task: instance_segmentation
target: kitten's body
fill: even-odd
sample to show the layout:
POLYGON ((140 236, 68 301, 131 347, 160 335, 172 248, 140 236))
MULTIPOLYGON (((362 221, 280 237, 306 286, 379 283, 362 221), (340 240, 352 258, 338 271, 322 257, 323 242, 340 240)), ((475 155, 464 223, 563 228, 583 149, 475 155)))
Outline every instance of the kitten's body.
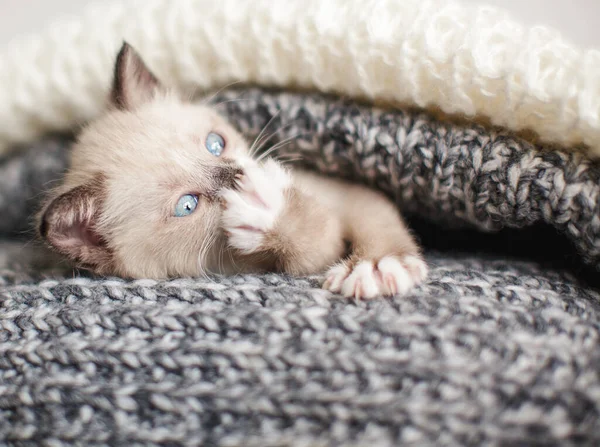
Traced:
POLYGON ((185 102, 164 90, 130 46, 125 45, 117 58, 113 103, 116 107, 84 130, 73 149, 71 168, 63 184, 53 195, 41 215, 40 232, 53 248, 80 264, 100 273, 132 277, 162 278, 199 275, 210 272, 228 273, 264 271, 281 271, 296 275, 328 272, 324 287, 347 296, 370 297, 404 292, 425 278, 426 267, 413 240, 393 204, 381 194, 364 187, 302 171, 290 171, 271 159, 256 161, 244 140, 226 121, 206 106, 185 102), (197 207, 184 217, 175 217, 173 208, 178 199, 191 196, 197 199, 197 207), (208 135, 216 135, 224 141, 222 152, 217 157, 206 150, 208 135), (350 255, 343 259, 349 242, 350 255))

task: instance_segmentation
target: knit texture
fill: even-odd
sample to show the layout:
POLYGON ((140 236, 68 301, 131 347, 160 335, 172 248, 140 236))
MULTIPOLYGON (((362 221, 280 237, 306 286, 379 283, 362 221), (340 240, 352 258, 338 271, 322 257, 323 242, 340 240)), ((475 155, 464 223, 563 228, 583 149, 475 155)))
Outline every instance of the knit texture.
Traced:
POLYGON ((600 399, 599 294, 580 287, 572 278, 525 263, 431 255, 432 271, 428 282, 407 297, 354 303, 332 297, 309 279, 292 279, 274 275, 238 277, 211 281, 181 280, 171 282, 73 279, 35 281, 25 276, 0 282, 0 440, 21 445, 176 445, 276 446, 373 445, 508 445, 513 443, 544 445, 598 445, 600 399))
POLYGON ((571 246, 596 267, 598 168, 577 154, 538 149, 504 131, 490 132, 478 126, 443 123, 419 112, 382 110, 326 96, 244 89, 221 92, 212 101, 251 140, 269 121, 270 144, 291 140, 273 155, 302 157, 307 167, 368 183, 388 193, 415 219, 413 227, 425 244, 431 277, 407 296, 363 302, 348 301, 319 289, 319 277, 295 278, 272 274, 163 281, 96 278, 70 270, 35 244, 6 235, 22 234, 39 198, 64 168, 68 138, 49 138, 0 161, 0 223, 6 239, 0 243, 0 445, 221 445, 225 446, 428 445, 597 445, 600 441, 600 295, 594 285, 563 259, 571 246), (440 229, 439 225, 461 227, 463 231, 440 229), (487 236, 473 229, 496 232, 487 236))
POLYGON ((103 110, 116 52, 124 37, 136 46, 161 79, 183 88, 208 89, 239 81, 269 86, 296 86, 397 104, 440 107, 444 112, 486 117, 493 123, 513 129, 530 128, 546 140, 571 145, 588 144, 593 155, 600 155, 600 51, 578 49, 551 30, 542 27, 524 28, 498 9, 443 0, 252 0, 141 0, 100 4, 83 16, 66 20, 41 33, 13 43, 0 54, 0 151, 5 151, 12 143, 32 141, 44 132, 69 129, 103 110))
MULTIPOLYGON (((378 109, 329 96, 248 89, 229 89, 210 97, 218 110, 252 142, 264 128, 267 146, 281 146, 272 154, 284 160, 302 158, 293 162, 324 173, 364 183, 387 192, 404 212, 450 227, 460 228, 469 227, 484 231, 497 231, 503 228, 523 228, 539 223, 549 224, 567 236, 580 253, 582 260, 594 267, 600 266, 600 167, 579 154, 536 147, 506 131, 498 130, 490 131, 475 124, 454 124, 437 120, 429 115, 409 110, 378 109)), ((0 169, 0 235, 26 231, 30 228, 32 214, 44 193, 66 168, 69 139, 56 137, 31 146, 7 158, 0 169)), ((551 240, 559 237, 550 233, 551 240)))

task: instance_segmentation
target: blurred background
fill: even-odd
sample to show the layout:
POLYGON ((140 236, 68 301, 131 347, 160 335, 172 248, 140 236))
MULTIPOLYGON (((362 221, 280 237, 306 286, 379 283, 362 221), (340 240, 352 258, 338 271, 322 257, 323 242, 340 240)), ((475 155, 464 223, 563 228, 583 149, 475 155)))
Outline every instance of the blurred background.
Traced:
MULTIPOLYGON (((583 47, 595 47, 600 49, 600 0, 463 0, 465 1, 491 4, 502 7, 510 11, 514 18, 527 25, 546 25, 558 29, 569 40, 583 47)), ((83 10, 87 4, 95 2, 92 0, 0 0, 0 47, 5 45, 18 34, 34 32, 56 17, 72 14, 76 14, 83 10)))

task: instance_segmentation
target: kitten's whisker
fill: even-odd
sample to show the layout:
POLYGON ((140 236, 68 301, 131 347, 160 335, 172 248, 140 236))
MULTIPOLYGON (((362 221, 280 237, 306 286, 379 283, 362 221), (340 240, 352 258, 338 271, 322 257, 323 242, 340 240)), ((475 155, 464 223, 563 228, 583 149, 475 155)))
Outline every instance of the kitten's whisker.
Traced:
POLYGON ((301 159, 305 158, 300 154, 296 153, 288 153, 290 154, 283 153, 285 154, 278 154, 272 157, 274 159, 278 161, 303 160, 301 159))
POLYGON ((297 158, 283 159, 277 159, 278 161, 284 165, 289 164, 300 161, 304 161, 303 160, 302 156, 297 158))
POLYGON ((206 234, 202 241, 199 252, 198 261, 198 267, 200 272, 200 276, 201 276, 205 279, 209 279, 209 277, 205 267, 207 258, 213 245, 216 238, 215 236, 210 234, 206 234))
POLYGON ((226 251, 228 252, 230 261, 233 266, 235 270, 235 271, 240 272, 240 268, 238 267, 237 263, 236 263, 231 250, 226 251))
POLYGON ((298 134, 296 135, 288 138, 279 142, 260 155, 256 161, 259 162, 268 156, 275 151, 280 149, 284 147, 285 145, 290 143, 294 140, 302 136, 302 134, 298 134))
POLYGON ((203 239, 198 255, 197 259, 198 275, 198 276, 204 279, 206 279, 206 272, 204 266, 204 261, 205 257, 204 254, 204 250, 203 248, 205 243, 203 239))
MULTIPOLYGON (((220 88, 210 96, 206 98, 205 98, 200 102, 205 105, 209 104, 221 93, 225 90, 235 85, 242 83, 242 81, 235 81, 228 84, 227 84, 220 88)), ((238 94, 238 99, 241 94, 242 93, 238 94)))
POLYGON ((259 133, 257 137, 255 139, 249 150, 250 157, 254 157, 254 150, 258 147, 257 143, 261 138, 270 125, 280 114, 282 110, 283 109, 279 109, 269 120, 262 129, 259 133))
POLYGON ((292 158, 296 158, 300 159, 305 158, 299 153, 285 153, 281 154, 278 154, 274 157, 273 158, 279 159, 292 158))
POLYGON ((279 150, 287 145, 300 136, 301 135, 297 135, 290 137, 277 143, 271 147, 266 151, 260 155, 256 162, 258 162, 269 156, 275 151, 279 150))
POLYGON ((221 276, 224 272, 224 252, 226 248, 221 247, 219 251, 219 274, 221 274, 221 276))
POLYGON ((260 153, 265 145, 275 136, 285 129, 288 128, 298 120, 293 120, 288 123, 284 125, 267 137, 262 140, 258 145, 252 155, 257 154, 255 153, 260 153))
POLYGON ((216 107, 220 105, 232 102, 236 102, 249 101, 254 99, 252 98, 235 98, 237 99, 224 100, 217 103, 211 105, 212 107, 216 107))
POLYGON ((30 231, 31 230, 25 230, 21 232, 18 233, 22 236, 29 236, 31 237, 28 237, 26 241, 25 240, 22 247, 27 248, 32 245, 37 244, 38 241, 36 236, 32 236, 29 235, 30 231))
MULTIPOLYGON (((207 254, 211 252, 214 248, 215 245, 218 240, 218 235, 216 232, 211 238, 206 251, 207 254)), ((222 274, 222 271, 220 271, 216 273, 220 275, 222 274)), ((215 283, 216 281, 213 279, 211 279, 211 282, 215 283)))
MULTIPOLYGON (((180 93, 184 95, 184 99, 190 102, 196 102, 196 99, 199 104, 204 104, 204 100, 208 97, 203 97, 200 95, 205 95, 212 92, 212 89, 207 90, 199 85, 195 85, 186 89, 180 93)), ((228 87, 226 85, 223 89, 228 87)), ((216 92, 219 93, 219 91, 216 92)))

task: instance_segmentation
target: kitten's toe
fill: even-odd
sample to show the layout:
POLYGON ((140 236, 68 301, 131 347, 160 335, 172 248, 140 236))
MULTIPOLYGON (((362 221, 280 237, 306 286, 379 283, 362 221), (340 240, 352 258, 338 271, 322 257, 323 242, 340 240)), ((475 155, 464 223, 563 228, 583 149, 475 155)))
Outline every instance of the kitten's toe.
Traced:
POLYGON ((409 271, 401 262, 398 258, 391 256, 382 258, 379 262, 377 266, 382 278, 381 284, 383 293, 388 296, 407 293, 413 286, 415 282, 412 278, 412 276, 409 271))
POLYGON ((428 268, 426 262, 418 256, 410 255, 402 258, 401 259, 402 264, 407 268, 414 280, 417 285, 423 282, 426 278, 428 274, 428 268))
POLYGON ((354 268, 348 277, 343 282, 341 289, 341 294, 348 298, 352 297, 356 299, 371 299, 376 297, 380 294, 379 280, 372 261, 360 261, 354 268))
POLYGON ((350 270, 346 264, 340 263, 330 268, 326 275, 326 279, 323 284, 322 288, 330 291, 334 293, 340 293, 342 285, 344 281, 349 274, 350 270))
POLYGON ((335 293, 340 293, 347 298, 364 299, 370 299, 381 296, 404 295, 417 285, 423 282, 427 275, 427 265, 420 257, 412 255, 403 257, 391 256, 382 257, 377 263, 370 260, 358 262, 352 269, 347 263, 340 263, 330 269, 327 273, 323 288, 335 293))
POLYGON ((388 296, 395 295, 404 295, 415 286, 423 282, 427 275, 427 265, 422 259, 416 256, 394 257, 396 256, 386 256, 379 261, 377 265, 381 280, 381 289, 383 293, 388 296))

